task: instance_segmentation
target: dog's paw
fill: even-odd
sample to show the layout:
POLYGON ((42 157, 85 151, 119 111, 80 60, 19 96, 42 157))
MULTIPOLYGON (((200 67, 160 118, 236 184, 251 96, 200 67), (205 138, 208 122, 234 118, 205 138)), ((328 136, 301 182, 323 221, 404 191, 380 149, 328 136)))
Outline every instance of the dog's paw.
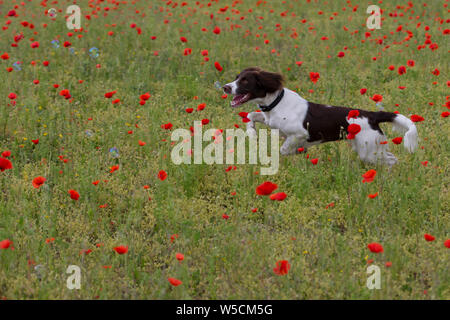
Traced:
POLYGON ((280 149, 280 151, 281 155, 286 156, 286 155, 290 155, 292 153, 289 147, 290 146, 282 145, 280 149))
POLYGON ((246 134, 251 138, 255 138, 257 137, 257 133, 255 129, 251 128, 249 128, 246 130, 246 134))

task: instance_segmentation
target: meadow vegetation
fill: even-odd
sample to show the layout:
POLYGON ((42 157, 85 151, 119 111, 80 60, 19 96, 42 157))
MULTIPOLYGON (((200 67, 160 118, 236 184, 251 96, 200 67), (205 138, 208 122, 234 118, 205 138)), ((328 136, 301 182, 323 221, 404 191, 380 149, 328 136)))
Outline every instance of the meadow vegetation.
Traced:
POLYGON ((295 1, 76 1, 81 9, 81 30, 68 30, 64 11, 74 1, 0 1, 1 22, 0 41, 0 157, 11 162, 12 168, 0 172, 0 298, 9 299, 450 299, 449 251, 450 225, 449 176, 449 79, 449 1, 382 1, 382 29, 368 30, 366 25, 368 1, 299 0, 295 1), (400 160, 393 168, 363 164, 345 141, 317 146, 298 156, 281 157, 277 175, 260 176, 260 165, 239 165, 173 164, 170 156, 173 145, 170 134, 177 128, 190 128, 195 120, 205 120, 204 129, 246 127, 238 113, 255 111, 257 106, 248 104, 233 110, 227 97, 214 84, 231 82, 244 67, 255 66, 285 74, 285 85, 309 101, 376 111, 381 106, 387 111, 397 111, 406 116, 419 115, 425 119, 416 123, 420 137, 419 148, 412 155, 391 140, 399 135, 387 124, 383 125, 391 150, 400 160), (256 187, 269 180, 288 196, 280 202, 256 193, 256 187), (381 290, 368 290, 366 269, 371 263, 381 268, 381 290), (81 267, 81 290, 71 290, 66 287, 68 265, 81 267), (363 183, 362 175, 376 169, 374 181, 363 183), (372 243, 381 244, 383 251, 375 254, 367 246, 372 243), (57 8, 57 16, 50 18, 48 9, 57 8), (313 83, 310 72, 320 73, 317 81, 313 83), (276 262, 286 260, 281 273, 276 262), (373 95, 383 96, 377 106, 373 95))

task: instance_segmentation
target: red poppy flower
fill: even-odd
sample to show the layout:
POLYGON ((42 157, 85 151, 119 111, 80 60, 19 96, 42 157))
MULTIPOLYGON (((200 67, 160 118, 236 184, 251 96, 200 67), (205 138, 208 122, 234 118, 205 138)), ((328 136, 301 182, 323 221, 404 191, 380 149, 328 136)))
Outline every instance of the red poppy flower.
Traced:
POLYGON ((377 103, 382 101, 383 100, 383 96, 378 94, 374 94, 376 95, 372 95, 374 96, 369 99, 371 99, 375 102, 377 103))
POLYGON ((220 63, 216 61, 214 64, 215 68, 220 72, 224 69, 223 68, 220 64, 220 63))
POLYGON ((140 99, 146 101, 152 96, 147 92, 147 93, 140 95, 140 99))
POLYGON ((341 58, 345 56, 345 53, 341 51, 342 52, 339 52, 337 56, 341 58))
POLYGON ((35 178, 34 178, 32 182, 33 188, 34 186, 37 190, 38 189, 45 183, 46 179, 44 177, 40 176, 35 178))
POLYGON ((445 118, 449 116, 450 114, 450 112, 446 111, 441 113, 441 117, 445 118))
POLYGON ((179 262, 180 261, 184 260, 184 255, 180 253, 178 253, 176 254, 176 258, 179 262))
POLYGON ((9 59, 9 57, 8 53, 5 53, 1 55, 0 57, 2 58, 0 59, 7 60, 9 59))
POLYGON ((315 158, 310 160, 313 165, 317 165, 318 161, 318 158, 315 158))
POLYGON ((406 72, 406 67, 404 66, 400 66, 398 69, 398 74, 401 75, 405 74, 406 72))
POLYGON ((182 283, 183 282, 175 278, 168 278, 168 282, 169 281, 171 285, 176 286, 174 287, 181 285, 182 283))
POLYGON ((413 60, 408 60, 407 63, 408 66, 413 67, 415 65, 415 61, 413 60))
POLYGON ((16 99, 17 97, 18 96, 14 93, 10 93, 8 96, 9 99, 12 100, 16 99))
POLYGON ((353 123, 348 126, 347 131, 348 132, 347 139, 354 139, 357 133, 358 134, 361 130, 361 126, 353 123))
POLYGON ((70 96, 70 93, 68 89, 64 89, 60 91, 59 94, 60 96, 64 96, 65 97, 70 96))
POLYGON ((186 56, 191 54, 192 53, 192 49, 190 48, 185 48, 183 54, 186 56))
POLYGON ((218 34, 220 34, 221 30, 217 25, 213 30, 213 33, 218 34))
POLYGON ((259 195, 268 195, 278 188, 277 184, 275 184, 269 181, 267 181, 263 183, 256 188, 256 193, 259 195))
POLYGON ((310 79, 313 83, 317 83, 318 79, 320 78, 320 74, 317 72, 310 72, 310 79))
POLYGON ((444 246, 448 248, 450 248, 450 239, 448 239, 444 242, 444 246))
POLYGON ((356 119, 359 115, 359 111, 357 110, 353 110, 349 111, 347 118, 349 120, 351 118, 352 118, 356 119))
POLYGON ((360 91, 361 96, 362 95, 366 93, 367 91, 367 89, 365 88, 361 88, 360 91))
POLYGON ((111 167, 110 168, 110 173, 112 173, 119 169, 119 165, 115 165, 111 167))
POLYGON ((8 239, 6 239, 1 241, 0 242, 0 249, 7 249, 11 246, 13 242, 8 239))
POLYGON ((372 169, 371 169, 362 175, 363 179, 364 178, 362 182, 365 183, 369 183, 373 181, 377 173, 376 170, 372 169))
POLYGON ((87 255, 91 253, 93 251, 90 249, 86 249, 88 250, 84 249, 80 251, 80 255, 83 254, 87 255))
POLYGON ((284 200, 287 196, 286 193, 282 192, 278 192, 280 193, 277 193, 270 195, 270 199, 273 200, 280 201, 284 200))
POLYGON ((169 130, 174 126, 170 123, 165 124, 161 125, 162 128, 168 130, 169 130))
POLYGON ((13 167, 11 161, 7 159, 0 157, 0 171, 2 172, 8 169, 12 169, 13 167))
POLYGON ((424 118, 423 117, 419 115, 413 114, 411 117, 411 121, 415 122, 419 122, 424 121, 424 118))
POLYGON ((387 68, 392 71, 395 69, 395 66, 393 65, 391 65, 387 68))
POLYGON ((431 242, 435 240, 435 237, 429 234, 425 234, 424 236, 425 240, 431 242))
POLYGON ((276 266, 277 267, 273 268, 274 273, 278 275, 286 275, 290 269, 291 266, 287 260, 276 261, 276 266))
POLYGON ((3 151, 2 153, 2 157, 5 157, 6 158, 10 156, 11 155, 11 151, 7 150, 8 151, 3 151))
POLYGON ((184 37, 180 37, 180 41, 186 43, 187 41, 188 40, 184 37))
POLYGON ((122 246, 115 247, 114 250, 119 254, 124 254, 128 252, 128 246, 126 246, 120 245, 122 246))
POLYGON ((377 192, 373 194, 369 194, 368 197, 371 199, 373 199, 377 197, 378 196, 378 192, 377 192))
POLYGON ((67 192, 69 193, 71 198, 74 200, 78 200, 80 196, 78 192, 74 190, 72 190, 72 189, 67 192))
POLYGON ((371 243, 367 246, 371 252, 376 253, 380 253, 384 251, 384 250, 381 244, 377 243, 371 243))
POLYGON ((402 143, 403 138, 401 137, 397 137, 393 139, 392 138, 392 142, 397 145, 402 143))
POLYGON ((180 236, 177 234, 172 234, 170 237, 170 242, 172 243, 180 236))
POLYGON ((162 181, 163 181, 167 178, 167 174, 164 170, 160 170, 162 171, 159 171, 158 176, 158 178, 162 181))

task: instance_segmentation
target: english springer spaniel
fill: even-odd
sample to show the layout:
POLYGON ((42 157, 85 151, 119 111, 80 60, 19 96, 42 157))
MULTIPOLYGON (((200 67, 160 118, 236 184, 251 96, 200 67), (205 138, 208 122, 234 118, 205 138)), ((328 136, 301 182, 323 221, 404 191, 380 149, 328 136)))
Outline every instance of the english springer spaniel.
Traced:
POLYGON ((370 163, 381 163, 391 166, 397 162, 397 158, 389 152, 386 137, 378 124, 385 122, 392 122, 394 130, 405 134, 403 141, 405 147, 409 152, 413 152, 417 146, 418 136, 416 127, 411 120, 400 114, 381 111, 376 112, 337 106, 324 105, 310 102, 301 97, 295 92, 283 87, 283 76, 277 73, 268 72, 256 67, 252 67, 243 70, 234 81, 222 86, 225 93, 234 95, 231 106, 236 107, 248 102, 256 102, 261 112, 252 112, 248 114, 247 134, 252 137, 256 137, 255 122, 263 123, 274 129, 278 129, 286 139, 280 149, 282 155, 296 154, 303 151, 310 146, 327 142, 348 139, 351 143, 353 150, 357 152, 362 161, 370 163))

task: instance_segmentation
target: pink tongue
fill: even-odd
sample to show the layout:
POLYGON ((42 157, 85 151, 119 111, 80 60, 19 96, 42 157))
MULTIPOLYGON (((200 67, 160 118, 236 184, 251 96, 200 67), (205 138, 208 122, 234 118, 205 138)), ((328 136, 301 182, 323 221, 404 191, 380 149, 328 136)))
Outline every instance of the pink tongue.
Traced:
POLYGON ((233 102, 237 102, 241 100, 244 96, 245 95, 237 95, 233 98, 233 102))

